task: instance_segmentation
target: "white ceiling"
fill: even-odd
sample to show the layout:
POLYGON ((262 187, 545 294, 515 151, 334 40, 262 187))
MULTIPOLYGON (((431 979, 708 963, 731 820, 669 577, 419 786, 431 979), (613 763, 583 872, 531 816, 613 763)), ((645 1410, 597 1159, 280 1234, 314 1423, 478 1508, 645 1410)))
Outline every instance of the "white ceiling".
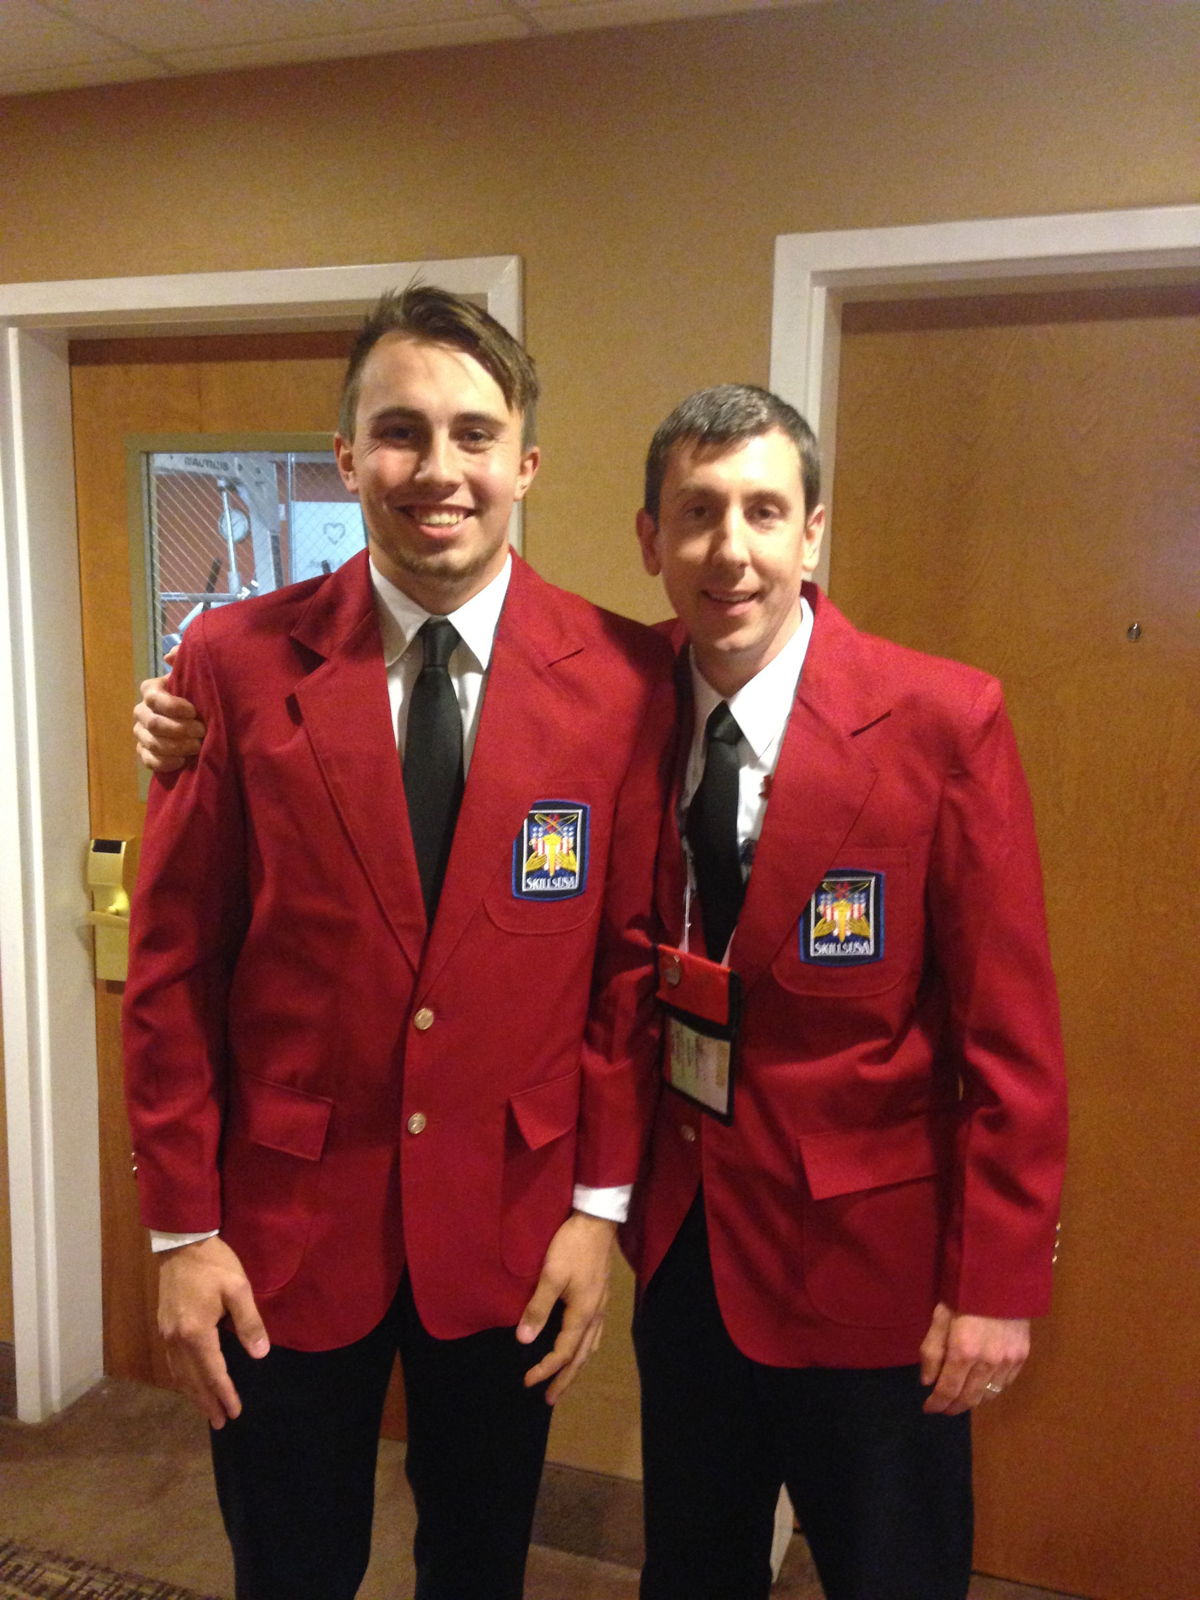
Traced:
POLYGON ((0 94, 16 94, 242 68, 537 36, 541 34, 631 25, 701 15, 816 3, 821 0, 0 0, 0 94))

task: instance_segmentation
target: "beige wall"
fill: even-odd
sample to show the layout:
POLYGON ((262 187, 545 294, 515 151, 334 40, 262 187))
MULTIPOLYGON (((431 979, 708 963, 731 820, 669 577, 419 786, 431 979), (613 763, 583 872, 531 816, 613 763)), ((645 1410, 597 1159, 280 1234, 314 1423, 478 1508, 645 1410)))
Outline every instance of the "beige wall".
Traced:
POLYGON ((835 0, 790 11, 345 62, 0 100, 0 282, 517 252, 526 262, 527 339, 543 373, 545 470, 529 507, 529 552, 545 574, 606 603, 650 617, 659 607, 650 581, 631 578, 631 521, 640 456, 653 425, 683 393, 714 379, 767 379, 773 237, 784 232, 1197 200, 1195 62, 1200 52, 1200 7, 1163 0, 835 0))
MULTIPOLYGON (((631 528, 641 454, 654 424, 684 392, 722 378, 767 381, 773 237, 786 232, 1187 202, 1199 199, 1194 63, 1200 54, 1200 7, 1186 0, 837 0, 797 10, 392 57, 0 100, 0 282, 519 252, 526 265, 526 337, 544 376, 543 475, 529 505, 528 553, 548 577, 647 619, 661 612, 654 586, 634 573, 631 528)), ((563 1412, 571 1460, 630 1471, 628 1428, 611 1438, 563 1412)), ((606 1370, 614 1395, 628 1392, 627 1367, 606 1370)))

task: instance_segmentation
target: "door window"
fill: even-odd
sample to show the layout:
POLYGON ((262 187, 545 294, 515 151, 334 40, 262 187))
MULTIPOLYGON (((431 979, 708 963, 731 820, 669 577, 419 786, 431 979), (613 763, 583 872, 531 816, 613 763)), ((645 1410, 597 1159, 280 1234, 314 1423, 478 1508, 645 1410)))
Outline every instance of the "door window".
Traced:
POLYGON ((139 449, 149 655, 156 671, 162 670, 163 658, 201 612, 333 571, 366 543, 358 501, 342 486, 332 451, 275 449, 181 449, 172 441, 173 449, 139 449))

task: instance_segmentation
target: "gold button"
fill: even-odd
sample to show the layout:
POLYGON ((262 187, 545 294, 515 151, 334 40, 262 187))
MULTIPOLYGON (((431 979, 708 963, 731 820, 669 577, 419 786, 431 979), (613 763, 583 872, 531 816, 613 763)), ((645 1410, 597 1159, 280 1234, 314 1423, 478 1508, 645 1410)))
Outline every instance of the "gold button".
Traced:
POLYGON ((417 1112, 411 1115, 407 1122, 407 1128, 410 1134, 417 1135, 425 1130, 427 1123, 426 1117, 423 1113, 417 1112))
POLYGON ((435 1015, 432 1009, 427 1007, 423 1007, 415 1013, 413 1020, 414 1026, 420 1031, 427 1031, 432 1025, 435 1019, 435 1015))
POLYGON ((681 1125, 680 1132, 681 1136, 684 1141, 690 1143, 695 1142, 697 1135, 695 1127, 689 1124, 681 1125))

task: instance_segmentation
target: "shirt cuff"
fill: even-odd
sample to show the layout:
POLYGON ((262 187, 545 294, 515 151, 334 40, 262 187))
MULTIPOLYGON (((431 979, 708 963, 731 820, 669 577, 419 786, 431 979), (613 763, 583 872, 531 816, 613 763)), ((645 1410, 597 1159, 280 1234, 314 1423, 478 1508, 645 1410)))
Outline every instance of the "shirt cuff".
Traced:
POLYGON ((589 1215, 600 1217, 618 1223, 627 1221, 632 1192, 632 1185, 597 1188, 575 1185, 573 1203, 574 1209, 589 1215))
POLYGON ((173 1233, 154 1230, 150 1230, 150 1240, 152 1253, 157 1253, 176 1248, 183 1245, 202 1241, 216 1236, 218 1230, 198 1233, 173 1233))

